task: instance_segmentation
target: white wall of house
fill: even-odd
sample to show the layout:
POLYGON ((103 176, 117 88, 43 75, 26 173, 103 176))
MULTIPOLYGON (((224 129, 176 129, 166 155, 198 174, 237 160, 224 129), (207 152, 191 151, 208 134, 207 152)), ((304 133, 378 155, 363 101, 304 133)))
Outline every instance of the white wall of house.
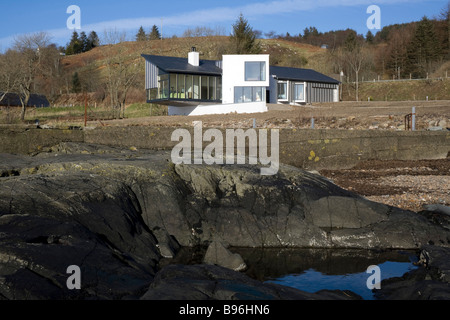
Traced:
POLYGON ((222 68, 223 68, 222 83, 222 104, 234 104, 234 87, 269 87, 269 54, 256 54, 254 55, 223 55, 222 68), (265 62, 265 81, 246 81, 245 76, 245 62, 265 62))
POLYGON ((215 114, 242 113, 252 113, 267 112, 268 110, 265 101, 263 102, 255 102, 241 103, 204 105, 192 106, 185 106, 181 107, 175 106, 168 106, 168 115, 186 115, 190 116, 215 114))

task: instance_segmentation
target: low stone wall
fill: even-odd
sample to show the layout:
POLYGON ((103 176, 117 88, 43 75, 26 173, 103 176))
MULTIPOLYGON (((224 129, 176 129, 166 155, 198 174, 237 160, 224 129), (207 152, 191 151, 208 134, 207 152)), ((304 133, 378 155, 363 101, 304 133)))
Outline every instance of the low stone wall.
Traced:
MULTIPOLYGON (((450 151, 450 131, 397 131, 363 130, 279 129, 279 147, 280 162, 286 164, 307 169, 319 169, 326 168, 331 169, 350 168, 362 160, 378 159, 383 160, 405 160, 438 159, 446 158, 450 151)), ((171 135, 176 128, 138 126, 122 127, 118 126, 110 127, 101 127, 93 129, 38 129, 34 127, 0 126, 0 153, 6 153, 27 154, 37 152, 60 142, 82 142, 127 148, 169 150, 179 143, 171 140, 171 135)), ((193 128, 187 128, 193 138, 193 128)), ((225 130, 221 129, 225 144, 225 130)), ((211 142, 204 142, 205 147, 211 142)), ((270 144, 267 149, 270 153, 270 144)))

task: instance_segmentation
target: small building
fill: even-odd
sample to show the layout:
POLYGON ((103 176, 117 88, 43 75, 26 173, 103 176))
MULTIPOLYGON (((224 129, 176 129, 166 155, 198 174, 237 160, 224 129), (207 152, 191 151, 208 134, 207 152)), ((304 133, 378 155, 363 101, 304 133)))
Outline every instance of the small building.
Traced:
MULTIPOLYGON (((27 107, 34 107, 38 108, 43 107, 48 107, 51 105, 45 95, 33 94, 31 94, 28 102, 27 107)), ((15 93, 7 93, 4 97, 0 102, 0 106, 9 107, 17 107, 22 106, 20 99, 19 94, 15 93)), ((0 97, 4 95, 0 92, 0 97)))
POLYGON ((271 103, 298 105, 309 103, 326 102, 339 102, 339 81, 311 69, 291 68, 287 67, 271 66, 270 68, 271 80, 268 92, 268 102, 271 103))
POLYGON ((194 115, 235 113, 251 113, 267 111, 267 103, 278 103, 301 104, 312 102, 319 102, 338 101, 338 95, 339 82, 315 71, 306 69, 275 67, 269 66, 269 55, 265 54, 235 55, 223 55, 223 60, 200 60, 198 52, 193 47, 187 58, 172 57, 152 55, 141 55, 145 60, 145 86, 147 94, 147 102, 168 105, 168 115, 194 115))

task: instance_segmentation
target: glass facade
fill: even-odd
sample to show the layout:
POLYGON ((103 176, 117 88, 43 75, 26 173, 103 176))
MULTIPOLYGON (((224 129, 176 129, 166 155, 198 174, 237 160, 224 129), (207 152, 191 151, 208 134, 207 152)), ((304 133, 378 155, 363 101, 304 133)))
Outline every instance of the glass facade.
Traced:
POLYGON ((151 89, 149 91, 148 96, 151 100, 170 99, 193 100, 197 100, 220 101, 222 98, 222 79, 218 76, 208 76, 172 73, 168 74, 162 73, 158 75, 158 87, 156 91, 151 89))
POLYGON ((234 103, 256 102, 263 101, 265 100, 265 87, 235 87, 234 94, 234 103))

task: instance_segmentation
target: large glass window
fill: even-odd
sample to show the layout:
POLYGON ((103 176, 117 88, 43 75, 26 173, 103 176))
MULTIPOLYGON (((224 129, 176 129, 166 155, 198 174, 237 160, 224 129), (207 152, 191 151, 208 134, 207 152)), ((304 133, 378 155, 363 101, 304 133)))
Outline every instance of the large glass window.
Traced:
POLYGON ((160 74, 158 78, 158 88, 151 93, 150 90, 147 94, 150 100, 159 99, 178 99, 207 100, 216 101, 221 100, 222 92, 222 82, 220 77, 214 76, 204 76, 184 74, 178 74, 175 73, 171 74, 160 74))
POLYGON ((304 95, 304 83, 295 83, 294 86, 294 100, 299 101, 303 101, 305 100, 304 95))
POLYGON ((264 62, 245 62, 245 81, 265 81, 266 79, 266 63, 264 62))
POLYGON ((264 87, 235 87, 234 96, 234 101, 235 103, 256 102, 265 100, 264 94, 265 92, 264 87))
POLYGON ((287 100, 287 83, 285 82, 279 82, 278 85, 278 99, 281 100, 287 100))

